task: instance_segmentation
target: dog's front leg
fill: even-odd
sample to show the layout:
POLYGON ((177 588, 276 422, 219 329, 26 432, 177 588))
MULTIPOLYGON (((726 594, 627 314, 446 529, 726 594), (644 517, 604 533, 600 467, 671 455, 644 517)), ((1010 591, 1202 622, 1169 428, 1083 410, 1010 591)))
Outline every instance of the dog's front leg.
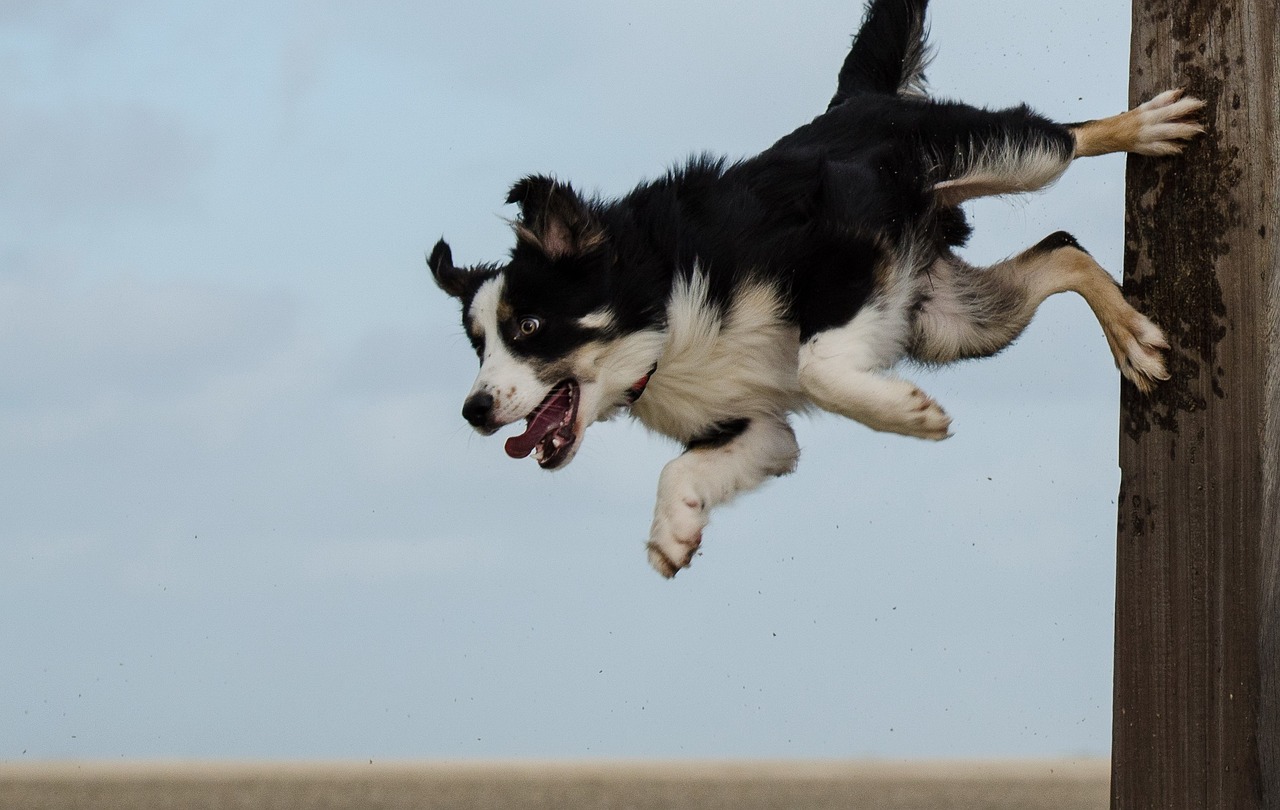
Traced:
POLYGON ((701 542, 703 528, 707 525, 711 509, 730 500, 739 493, 755 488, 769 478, 786 474, 794 469, 799 452, 794 433, 783 416, 732 420, 719 424, 704 437, 691 441, 685 453, 668 463, 660 475, 656 507, 647 548, 650 562, 659 573, 669 578, 688 565, 701 542))

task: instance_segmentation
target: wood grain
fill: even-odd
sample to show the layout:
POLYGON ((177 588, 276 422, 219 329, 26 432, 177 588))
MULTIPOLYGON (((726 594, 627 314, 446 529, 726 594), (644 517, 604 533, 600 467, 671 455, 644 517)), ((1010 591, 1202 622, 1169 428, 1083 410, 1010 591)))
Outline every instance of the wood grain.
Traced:
POLYGON ((1112 808, 1280 808, 1280 445, 1280 224, 1276 204, 1280 142, 1280 85, 1276 57, 1280 42, 1275 0, 1144 0, 1133 5, 1130 100, 1135 104, 1177 85, 1205 100, 1207 133, 1178 158, 1129 157, 1125 261, 1125 290, 1135 305, 1167 330, 1172 344, 1171 379, 1148 398, 1125 384, 1121 418, 1112 794, 1112 808))

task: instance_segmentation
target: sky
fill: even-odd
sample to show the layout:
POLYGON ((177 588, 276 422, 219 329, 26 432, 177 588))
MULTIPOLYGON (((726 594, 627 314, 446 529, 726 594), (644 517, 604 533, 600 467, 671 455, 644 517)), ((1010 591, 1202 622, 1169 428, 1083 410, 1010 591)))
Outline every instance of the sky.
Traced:
MULTIPOLYGON (((1081 299, 1053 298, 1016 345, 995 359, 911 374, 954 417, 954 437, 939 444, 877 433, 829 414, 799 419, 800 468, 715 513, 694 566, 668 582, 648 568, 644 548, 659 470, 680 448, 626 420, 593 426, 576 461, 554 475, 504 456, 501 437, 478 437, 458 414, 476 368, 453 301, 432 285, 423 254, 443 233, 461 264, 502 259, 512 242, 503 196, 517 177, 544 171, 610 197, 698 152, 748 156, 823 110, 862 9, 832 0, 595 3, 53 2, 29 0, 0 4, 0 357, 0 759, 250 758, 955 757, 1105 755, 1109 752, 1119 380, 1099 328, 1081 299)), ((1127 85, 1128 8, 1099 0, 1055 4, 938 2, 932 12, 934 93, 994 108, 1026 101, 1051 118, 1074 122, 1123 110, 1127 85)), ((972 204, 971 262, 993 262, 1065 228, 1117 275, 1121 267, 1123 157, 1084 160, 1046 194, 972 204)))

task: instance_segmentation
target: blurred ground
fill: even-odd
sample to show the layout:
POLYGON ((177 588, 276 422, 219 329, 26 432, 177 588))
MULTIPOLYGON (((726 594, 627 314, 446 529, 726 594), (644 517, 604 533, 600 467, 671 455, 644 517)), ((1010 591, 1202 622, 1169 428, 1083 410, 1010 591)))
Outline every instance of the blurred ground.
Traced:
POLYGON ((523 762, 479 763, 110 763, 0 764, 0 808, 7 810, 52 810, 112 808, 182 810, 240 808, 358 808, 362 810, 397 810, 415 808, 494 810, 500 808, 646 810, 689 808, 747 810, 783 808, 862 810, 1098 810, 1108 807, 1109 763, 1101 760, 1037 761, 1019 762, 523 762))

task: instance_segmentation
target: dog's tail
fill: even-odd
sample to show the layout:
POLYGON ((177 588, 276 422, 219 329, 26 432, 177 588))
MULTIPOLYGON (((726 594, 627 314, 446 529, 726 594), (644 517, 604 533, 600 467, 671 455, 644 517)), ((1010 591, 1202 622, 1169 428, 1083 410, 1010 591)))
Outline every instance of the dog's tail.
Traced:
POLYGON ((926 7, 928 0, 870 0, 864 20, 838 76, 838 88, 827 109, 839 105, 856 93, 864 92, 925 97, 924 71, 932 55, 927 42, 926 7))

